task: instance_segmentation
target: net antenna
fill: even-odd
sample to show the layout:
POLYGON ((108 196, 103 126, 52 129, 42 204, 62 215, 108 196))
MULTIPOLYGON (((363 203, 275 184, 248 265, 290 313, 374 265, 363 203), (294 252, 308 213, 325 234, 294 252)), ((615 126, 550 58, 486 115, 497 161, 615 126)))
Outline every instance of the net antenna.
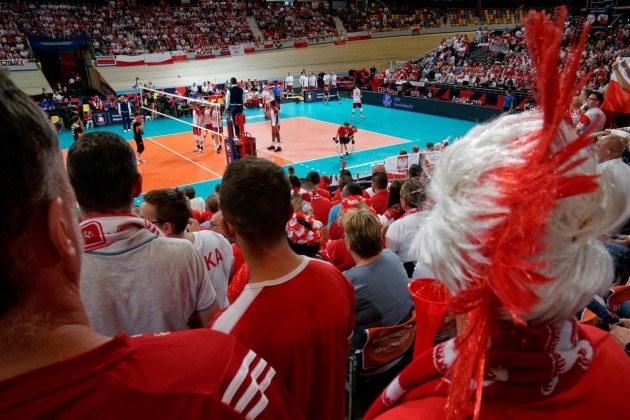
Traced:
POLYGON ((185 105, 188 106, 194 103, 200 104, 207 107, 213 108, 219 111, 219 116, 215 122, 222 126, 223 111, 225 110, 223 101, 219 102, 212 102, 202 98, 193 98, 184 96, 177 94, 165 92, 150 88, 140 86, 140 108, 151 114, 152 116, 157 115, 174 120, 192 127, 199 128, 205 132, 219 136, 222 138, 226 137, 223 133, 209 129, 204 126, 196 125, 156 109, 147 108, 144 104, 144 96, 145 92, 152 92, 155 102, 160 97, 165 97, 169 98, 169 103, 171 103, 170 99, 173 98, 177 102, 185 102, 185 105))

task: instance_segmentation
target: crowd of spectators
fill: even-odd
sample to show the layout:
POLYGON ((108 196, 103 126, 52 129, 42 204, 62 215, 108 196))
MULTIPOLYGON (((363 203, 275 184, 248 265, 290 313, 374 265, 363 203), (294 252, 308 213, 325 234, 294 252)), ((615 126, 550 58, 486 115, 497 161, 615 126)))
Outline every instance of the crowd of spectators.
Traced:
MULTIPOLYGON (((411 60, 392 70, 386 79, 392 81, 417 81, 480 87, 520 90, 529 90, 528 81, 532 75, 532 63, 525 44, 525 30, 521 27, 507 31, 495 33, 479 27, 474 40, 469 40, 467 36, 458 35, 452 38, 443 40, 438 47, 419 59, 411 60), (488 52, 488 59, 476 61, 471 56, 472 47, 482 48, 488 52)), ((618 57, 628 53, 630 45, 630 25, 621 25, 608 31, 592 31, 582 54, 583 59, 578 72, 579 77, 590 73, 587 89, 601 91, 608 82, 614 60, 618 57)), ((564 35, 566 44, 577 35, 581 29, 581 22, 566 22, 564 35)), ((573 53, 570 47, 561 51, 561 57, 564 62, 573 53)))
POLYGON ((145 5, 112 0, 104 5, 98 4, 46 4, 19 2, 3 3, 1 14, 3 22, 0 26, 1 30, 6 33, 6 42, 2 39, 3 51, 20 54, 19 48, 23 41, 24 33, 55 38, 70 38, 85 34, 97 55, 130 54, 176 50, 192 51, 199 49, 210 49, 255 41, 246 20, 244 3, 207 0, 199 2, 193 7, 174 7, 162 2, 158 5, 145 5))
POLYGON ((4 60, 27 59, 32 58, 32 53, 28 45, 24 35, 24 29, 31 27, 22 25, 15 10, 2 4, 0 8, 0 59, 4 60))
POLYGON ((440 16, 440 11, 437 9, 423 8, 417 8, 404 3, 393 4, 386 7, 378 6, 371 7, 366 10, 359 10, 353 6, 339 10, 339 16, 342 21, 347 32, 368 31, 376 32, 383 31, 408 30, 414 27, 423 28, 439 27, 441 25, 440 16))
POLYGON ((252 13, 263 35, 263 41, 270 41, 279 42, 296 38, 304 38, 312 40, 336 36, 337 30, 327 2, 321 1, 313 2, 297 2, 289 6, 283 2, 259 3, 252 6, 252 13))

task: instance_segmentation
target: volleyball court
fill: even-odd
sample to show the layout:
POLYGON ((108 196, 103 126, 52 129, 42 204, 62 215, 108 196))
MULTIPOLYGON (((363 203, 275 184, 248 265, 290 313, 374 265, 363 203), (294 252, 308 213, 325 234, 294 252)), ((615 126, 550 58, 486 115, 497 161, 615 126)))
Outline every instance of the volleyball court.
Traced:
MULTIPOLYGON (((141 97, 146 98, 148 93, 152 99, 149 104, 144 100, 141 107, 145 122, 144 135, 145 151, 142 158, 148 162, 138 167, 143 179, 144 192, 155 189, 192 184, 220 179, 228 165, 226 157, 226 138, 232 136, 228 131, 228 116, 221 95, 194 98, 144 88, 141 92, 141 97), (181 125, 181 132, 173 134, 159 134, 160 119, 171 119, 181 125)), ((280 115, 281 152, 268 151, 267 146, 271 145, 271 124, 257 115, 257 111, 245 111, 244 133, 255 140, 256 156, 274 161, 280 165, 298 165, 326 158, 336 158, 337 166, 339 161, 332 139, 340 125, 300 115, 300 108, 295 108, 285 114, 293 116, 284 119, 282 108, 297 107, 301 104, 282 103, 280 115)), ((361 151, 407 142, 402 139, 364 130, 359 127, 360 144, 356 151, 361 151)), ((341 109, 350 112, 349 103, 341 109)))

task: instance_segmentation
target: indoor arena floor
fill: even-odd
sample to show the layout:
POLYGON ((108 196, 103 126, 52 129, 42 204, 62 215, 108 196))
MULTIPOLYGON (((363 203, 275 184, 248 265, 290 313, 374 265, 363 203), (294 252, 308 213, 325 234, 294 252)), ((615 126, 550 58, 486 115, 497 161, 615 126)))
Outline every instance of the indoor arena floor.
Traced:
MULTIPOLYGON (((352 121, 352 104, 350 99, 342 99, 342 104, 332 100, 329 105, 321 102, 311 103, 283 103, 280 112, 282 151, 277 153, 270 152, 266 149, 271 143, 271 133, 270 122, 265 120, 261 109, 246 110, 246 131, 256 138, 258 157, 272 160, 285 168, 292 165, 298 176, 305 177, 308 172, 316 170, 322 175, 337 175, 341 167, 341 161, 334 149, 335 144, 332 139, 338 128, 345 120, 357 126, 355 152, 343 157, 347 168, 355 175, 370 174, 372 165, 383 161, 386 157, 396 155, 403 149, 409 152, 414 143, 423 149, 427 142, 439 142, 445 139, 464 135, 475 123, 466 121, 422 114, 388 108, 364 105, 365 121, 361 120, 358 108, 352 121)), ((217 154, 208 143, 204 154, 195 153, 191 125, 165 118, 145 122, 144 130, 145 150, 142 157, 148 162, 138 167, 143 176, 143 192, 161 188, 191 185, 195 188, 197 195, 204 198, 213 192, 216 184, 220 183, 227 164, 224 152, 217 154)), ((94 129, 112 131, 128 139, 135 151, 132 133, 124 133, 121 125, 94 129)), ((66 131, 59 134, 61 145, 65 155, 72 142, 71 132, 66 131)), ((190 116, 183 121, 192 122, 190 116)))

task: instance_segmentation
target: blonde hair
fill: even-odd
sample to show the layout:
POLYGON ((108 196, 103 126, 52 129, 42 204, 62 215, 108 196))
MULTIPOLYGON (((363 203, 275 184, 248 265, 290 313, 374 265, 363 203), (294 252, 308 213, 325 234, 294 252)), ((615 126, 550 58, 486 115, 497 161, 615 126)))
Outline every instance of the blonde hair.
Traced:
POLYGON ((343 220, 346 242, 351 250, 361 258, 369 258, 376 255, 382 251, 382 243, 380 223, 374 214, 367 208, 351 209, 346 213, 343 220))

